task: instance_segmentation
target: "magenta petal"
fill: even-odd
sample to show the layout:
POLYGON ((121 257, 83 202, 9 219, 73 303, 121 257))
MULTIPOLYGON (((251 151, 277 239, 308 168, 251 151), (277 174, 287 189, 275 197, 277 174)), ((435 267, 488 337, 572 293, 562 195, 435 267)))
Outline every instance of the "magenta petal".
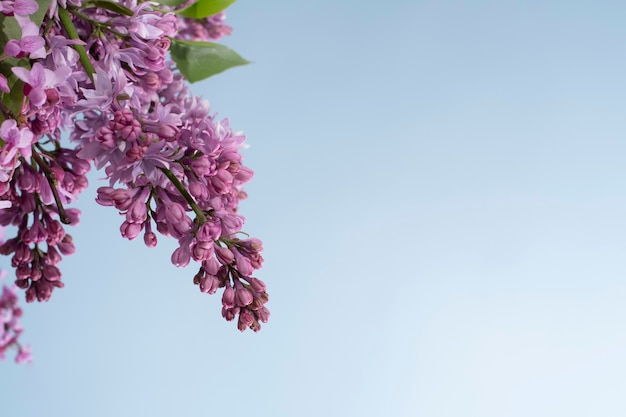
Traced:
POLYGON ((28 52, 33 52, 39 49, 44 47, 45 43, 44 39, 39 36, 25 36, 20 42, 23 51, 28 52))
POLYGON ((45 103, 47 97, 45 91, 41 88, 33 88, 29 94, 28 95, 29 98, 31 102, 34 106, 39 107, 45 103))
MULTIPOLYGON (((25 68, 21 67, 12 67, 11 69, 16 76, 21 80, 26 83, 30 83, 31 75, 29 71, 25 68)), ((9 41, 6 46, 5 48, 5 52, 6 54, 6 49, 12 41, 9 41)))
POLYGON ((20 15, 25 16, 30 15, 36 12, 39 7, 37 3, 33 0, 16 0, 13 5, 13 9, 14 13, 20 15))
MULTIPOLYGON (((5 54, 12 57, 17 57, 20 52, 21 52, 21 48, 18 42, 17 41, 12 39, 13 40, 9 40, 5 46, 4 51, 5 54)), ((25 69, 23 68, 19 68, 27 72, 28 73, 29 72, 25 69)), ((13 68, 14 71, 17 68, 13 68)))
POLYGON ((7 92, 7 93, 10 91, 8 85, 6 77, 4 75, 0 74, 0 91, 7 92))

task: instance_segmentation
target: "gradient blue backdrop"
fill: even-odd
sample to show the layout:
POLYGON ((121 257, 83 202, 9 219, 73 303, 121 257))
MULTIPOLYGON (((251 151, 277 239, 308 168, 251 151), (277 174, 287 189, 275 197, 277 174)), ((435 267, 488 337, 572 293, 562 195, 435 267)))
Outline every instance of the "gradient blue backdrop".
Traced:
POLYGON ((81 196, 82 224, 72 231, 79 251, 62 262, 65 285, 47 304, 26 306, 23 339, 34 347, 34 362, 26 366, 0 363, 0 413, 4 416, 206 416, 210 415, 288 417, 352 416, 369 417, 485 417, 624 416, 626 412, 626 189, 624 155, 626 151, 626 3, 619 1, 328 1, 238 1, 227 14, 235 33, 223 42, 254 62, 198 84, 194 91, 211 100, 212 108, 248 135, 247 164, 257 172, 241 211, 248 219, 246 231, 264 240, 266 265, 259 275, 270 286, 272 318, 260 334, 241 333, 220 317, 220 297, 203 295, 192 285, 193 268, 177 269, 168 261, 175 244, 162 239, 157 249, 146 249, 141 241, 125 242, 119 235, 120 215, 93 202, 100 174, 91 175, 91 189, 81 196))

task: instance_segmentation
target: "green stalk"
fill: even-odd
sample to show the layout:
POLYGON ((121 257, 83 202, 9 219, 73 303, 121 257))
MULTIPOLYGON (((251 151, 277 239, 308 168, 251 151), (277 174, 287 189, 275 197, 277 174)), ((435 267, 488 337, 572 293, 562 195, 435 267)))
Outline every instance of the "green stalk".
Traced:
POLYGON ((193 198, 174 174, 169 170, 164 168, 160 168, 160 169, 172 183, 175 187, 181 194, 192 208, 196 215, 200 225, 204 224, 207 220, 205 215, 202 210, 198 206, 193 198))
MULTIPOLYGON (((75 27, 67 10, 60 7, 58 9, 58 14, 62 24, 66 31, 70 39, 80 39, 75 27)), ((73 48, 78 52, 80 61, 87 73, 92 82, 94 81, 93 75, 96 72, 83 45, 73 44, 73 48)))

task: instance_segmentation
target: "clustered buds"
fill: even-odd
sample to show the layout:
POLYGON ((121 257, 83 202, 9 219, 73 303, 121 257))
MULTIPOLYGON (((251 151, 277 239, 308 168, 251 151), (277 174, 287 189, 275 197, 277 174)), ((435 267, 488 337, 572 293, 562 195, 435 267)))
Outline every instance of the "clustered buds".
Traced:
MULTIPOLYGON (((105 172, 109 184, 98 189, 97 203, 115 208, 123 217, 119 233, 130 241, 141 235, 147 247, 157 246, 157 233, 178 240, 170 261, 179 268, 196 261, 200 268, 193 280, 202 292, 212 294, 223 288, 222 315, 229 321, 237 318, 237 328, 257 330, 269 319, 265 284, 253 275, 262 265, 260 240, 240 237, 245 219, 237 212, 239 201, 247 196, 241 187, 253 177, 253 171, 243 165, 240 150, 246 137, 232 130, 227 119, 217 120, 209 111, 209 104, 191 94, 184 77, 174 62, 167 60, 172 42, 179 40, 210 41, 232 32, 224 22, 224 12, 201 19, 186 18, 154 3, 122 0, 115 7, 103 6, 107 2, 82 4, 81 0, 52 1, 41 23, 31 21, 38 7, 34 0, 1 0, 0 13, 15 20, 21 29, 21 38, 8 40, 0 60, 28 58, 30 65, 14 64, 9 74, 0 67, 1 114, 0 135, 0 226, 14 226, 17 234, 0 245, 0 253, 9 256, 16 275, 15 286, 25 290, 26 301, 48 301, 55 288, 63 288, 59 266, 62 256, 74 253, 74 244, 64 225, 79 224, 79 210, 66 208, 88 185, 86 175, 92 163, 105 172), (69 146, 61 138, 61 130, 70 128, 69 146), (9 84, 10 75, 18 80, 9 84), (22 97, 15 103, 11 96, 22 97)), ((15 342, 21 330, 18 321, 21 314, 13 290, 6 287, 0 299, 0 319, 4 320, 4 333, 0 333, 0 355, 11 345, 18 346, 18 360, 25 360, 29 353, 15 342)))
POLYGON ((13 347, 17 348, 17 354, 15 358, 17 363, 27 362, 31 360, 30 347, 21 345, 18 340, 19 337, 22 332, 22 328, 20 324, 20 319, 22 315, 22 311, 18 304, 18 299, 16 294, 15 287, 3 286, 0 295, 0 359, 4 359, 5 352, 13 347))

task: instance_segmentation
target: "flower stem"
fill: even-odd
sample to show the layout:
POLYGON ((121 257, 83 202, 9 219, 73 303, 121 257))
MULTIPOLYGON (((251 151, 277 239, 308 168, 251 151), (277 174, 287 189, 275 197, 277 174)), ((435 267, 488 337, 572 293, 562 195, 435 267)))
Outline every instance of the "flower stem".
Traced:
POLYGON ((169 170, 165 168, 160 168, 160 169, 172 183, 185 199, 195 213, 200 224, 204 224, 207 220, 204 213, 196 203, 193 198, 174 174, 169 170))
POLYGON ((33 147, 32 152, 32 157, 43 172, 49 184, 52 191, 53 195, 57 208, 60 220, 64 224, 72 224, 68 217, 61 201, 56 187, 58 182, 54 173, 37 152, 33 147))
MULTIPOLYGON (((63 8, 59 7, 58 10, 58 14, 62 24, 66 31, 70 39, 80 39, 75 27, 67 10, 63 8)), ((83 45, 73 44, 73 48, 78 52, 80 61, 92 82, 94 81, 93 74, 96 72, 83 45)))

